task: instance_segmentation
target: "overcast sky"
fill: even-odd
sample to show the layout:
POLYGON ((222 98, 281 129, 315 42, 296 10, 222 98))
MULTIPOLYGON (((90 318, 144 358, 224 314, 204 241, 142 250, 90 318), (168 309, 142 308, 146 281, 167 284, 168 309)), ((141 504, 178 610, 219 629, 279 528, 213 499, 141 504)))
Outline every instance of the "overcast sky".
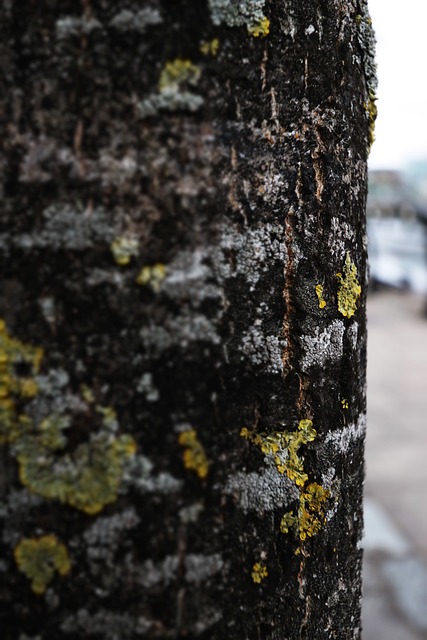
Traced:
POLYGON ((376 140, 372 148, 369 163, 370 168, 401 168, 411 161, 427 157, 427 39, 426 35, 427 23, 427 2, 423 0, 405 0, 401 3, 390 0, 368 0, 377 38, 377 55, 379 86, 378 93, 378 117, 376 125, 376 140))

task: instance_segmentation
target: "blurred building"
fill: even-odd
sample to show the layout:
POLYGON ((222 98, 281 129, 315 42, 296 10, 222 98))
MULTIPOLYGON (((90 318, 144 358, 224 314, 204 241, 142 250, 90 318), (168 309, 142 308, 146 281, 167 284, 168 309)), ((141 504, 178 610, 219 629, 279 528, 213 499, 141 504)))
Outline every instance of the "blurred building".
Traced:
POLYGON ((369 218, 400 218, 409 220, 417 218, 417 213, 416 208, 408 192, 403 174, 399 171, 385 170, 378 170, 369 172, 369 182, 367 208, 367 213, 369 218))
POLYGON ((367 207, 368 221, 368 242, 371 282, 374 288, 379 285, 385 285, 401 288, 407 288, 422 293, 427 293, 427 179, 427 163, 425 173, 420 172, 419 176, 425 175, 424 183, 413 173, 408 174, 389 170, 370 172, 367 207), (425 196, 422 194, 425 187, 425 196))

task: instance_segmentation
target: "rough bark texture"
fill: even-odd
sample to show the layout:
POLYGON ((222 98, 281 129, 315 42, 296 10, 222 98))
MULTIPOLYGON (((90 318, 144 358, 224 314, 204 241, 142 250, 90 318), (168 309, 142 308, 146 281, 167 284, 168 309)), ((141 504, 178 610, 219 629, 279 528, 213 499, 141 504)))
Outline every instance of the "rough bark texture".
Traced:
POLYGON ((4 0, 0 3, 1 135, 0 316, 1 517, 3 522, 0 567, 1 633, 4 640, 200 638, 220 640, 359 639, 363 458, 365 418, 366 161, 374 113, 371 27, 364 0, 159 0, 111 2, 104 0, 4 0))

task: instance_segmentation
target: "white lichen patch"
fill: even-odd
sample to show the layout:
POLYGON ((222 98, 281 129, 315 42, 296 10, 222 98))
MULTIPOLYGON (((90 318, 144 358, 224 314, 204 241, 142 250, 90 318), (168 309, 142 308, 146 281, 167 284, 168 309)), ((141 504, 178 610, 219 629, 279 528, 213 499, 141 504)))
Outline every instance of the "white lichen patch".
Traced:
POLYGON ((177 253, 173 261, 169 264, 167 277, 164 284, 169 284, 175 287, 182 284, 185 286, 194 281, 203 281, 210 272, 207 266, 204 262, 204 254, 201 250, 197 249, 193 252, 187 251, 182 251, 177 253))
MULTIPOLYGON (((200 341, 216 345, 221 344, 218 328, 228 303, 224 295, 228 280, 242 278, 249 294, 258 286, 262 277, 270 275, 273 264, 280 264, 281 270, 286 259, 286 251, 283 225, 268 223, 242 233, 238 226, 223 223, 217 242, 204 253, 199 249, 178 252, 168 264, 161 287, 162 294, 181 301, 173 316, 167 318, 161 325, 153 323, 143 328, 140 334, 146 353, 153 354, 175 346, 186 348, 193 342, 200 341), (217 309, 213 314, 211 305, 209 317, 198 311, 207 299, 215 302, 217 309)), ((276 373, 282 371, 282 353, 286 344, 279 326, 276 334, 271 334, 271 328, 264 330, 263 319, 269 316, 268 304, 257 310, 258 318, 242 338, 240 346, 242 358, 248 357, 252 364, 266 367, 267 371, 276 373)))
POLYGON ((182 481, 174 477, 168 472, 160 472, 157 474, 153 474, 154 465, 148 458, 142 455, 135 455, 124 471, 122 481, 122 490, 124 494, 130 486, 143 494, 148 493, 169 494, 178 492, 182 487, 182 481))
POLYGON ((91 34, 92 31, 103 29, 102 23, 93 17, 87 18, 67 16, 57 20, 55 25, 56 37, 58 41, 65 40, 78 36, 91 34))
POLYGON ((335 320, 322 330, 317 326, 313 335, 305 335, 301 337, 301 341, 303 350, 303 355, 301 363, 302 370, 306 371, 313 366, 321 366, 328 362, 334 362, 339 361, 343 353, 343 340, 345 329, 344 322, 340 320, 335 320))
POLYGON ((158 389, 154 386, 152 378, 152 374, 149 372, 145 372, 141 377, 139 381, 136 386, 136 391, 144 395, 148 403, 149 402, 155 402, 159 400, 160 396, 158 389))
POLYGON ((206 555, 198 554, 188 554, 185 559, 185 580, 190 583, 200 583, 206 580, 212 576, 222 571, 224 566, 224 562, 221 555, 217 553, 217 554, 206 555))
POLYGON ((178 346, 185 349, 194 342, 201 341, 217 345, 221 343, 220 335, 217 332, 215 320, 212 320, 206 316, 196 313, 188 307, 183 307, 179 316, 171 317, 165 326, 160 326, 153 323, 142 328, 140 332, 140 337, 143 344, 148 353, 152 355, 161 353, 174 346, 178 346))
POLYGON ((14 248, 26 250, 37 249, 46 249, 50 251, 67 250, 84 251, 96 245, 108 245, 113 241, 115 233, 111 220, 111 213, 101 208, 94 208, 90 216, 85 215, 83 208, 65 203, 59 203, 48 207, 42 213, 40 224, 40 230, 36 233, 11 234, 7 232, 0 234, 0 247, 6 256, 14 248))
POLYGON ((252 326, 247 333, 243 335, 241 345, 242 353, 249 357, 250 362, 256 366, 264 366, 265 371, 271 373, 280 373, 283 369, 283 363, 282 356, 286 343, 285 339, 277 335, 266 335, 261 326, 252 326))
POLYGON ((231 27, 245 26, 250 27, 261 22, 264 18, 264 12, 265 0, 209 0, 209 6, 213 23, 216 25, 225 24, 231 27))
POLYGON ((249 286, 249 291, 253 291, 261 276, 270 271, 272 263, 277 260, 283 265, 286 261, 286 250, 284 230, 283 225, 269 223, 250 229, 244 234, 236 227, 232 225, 222 225, 221 234, 217 247, 213 249, 213 261, 215 265, 217 278, 221 282, 229 278, 234 278, 240 275, 244 276, 249 286), (232 254, 233 259, 229 258, 232 254))
POLYGON ((273 464, 269 464, 267 468, 260 473, 251 472, 249 473, 238 472, 228 478, 224 488, 223 493, 234 497, 242 510, 246 513, 253 511, 260 513, 286 507, 299 496, 298 490, 293 482, 284 474, 278 474, 276 468, 273 464))
POLYGON ((146 7, 142 9, 134 12, 127 9, 123 9, 116 14, 109 22, 109 26, 120 31, 127 33, 130 31, 135 31, 139 33, 145 33, 149 27, 160 24, 162 20, 161 16, 158 10, 146 7))
POLYGON ((180 509, 179 514, 180 520, 185 524, 196 523, 204 510, 204 505, 199 502, 187 506, 180 509))
MULTIPOLYGON (((141 565, 135 568, 135 577, 141 587, 148 588, 161 584, 165 586, 174 582, 177 577, 177 572, 181 562, 177 556, 171 555, 165 557, 162 561, 155 563, 150 559, 146 561, 141 565)), ((224 564, 223 560, 220 554, 203 555, 204 554, 187 554, 184 561, 185 573, 185 580, 189 583, 201 583, 223 570, 224 564)))
POLYGON ((347 453, 352 443, 357 441, 360 439, 365 437, 366 429, 366 414, 361 414, 358 419, 357 423, 348 426, 338 431, 329 432, 325 439, 325 444, 332 444, 335 449, 344 454, 347 453))
POLYGON ((326 489, 331 490, 333 480, 335 479, 336 471, 334 467, 329 467, 327 471, 323 473, 322 474, 322 486, 326 489))
POLYGON ((340 264, 342 256, 346 254, 346 250, 348 246, 353 246, 355 243, 355 229, 347 222, 337 217, 333 217, 331 221, 331 230, 328 239, 328 246, 333 247, 333 251, 337 261, 340 264))
POLYGON ((168 555, 163 560, 155 563, 152 559, 147 560, 138 566, 134 566, 135 577, 142 588, 149 589, 159 584, 168 585, 175 581, 177 570, 179 566, 179 561, 177 556, 173 555, 168 555))
POLYGON ((99 159, 99 165, 102 184, 105 186, 113 185, 117 187, 134 178, 138 170, 138 164, 134 157, 127 155, 121 158, 116 158, 107 151, 104 150, 100 152, 99 159))
MULTIPOLYGON (((128 535, 128 531, 139 525, 140 519, 133 507, 129 507, 122 512, 109 517, 105 517, 99 518, 87 529, 83 535, 86 545, 86 552, 92 571, 97 568, 98 572, 104 572, 107 564, 112 566, 115 552, 118 548, 122 539, 128 535)), ((76 540, 76 546, 78 546, 80 541, 76 540)))
POLYGON ((78 637, 101 637, 105 640, 133 640, 137 638, 146 638, 148 633, 153 626, 151 621, 141 616, 136 617, 126 613, 120 613, 114 612, 108 609, 100 609, 95 612, 82 608, 65 618, 61 626, 61 631, 68 636, 68 634, 78 635, 78 637))
POLYGON ((348 334, 353 350, 355 350, 357 346, 358 332, 359 328, 359 324, 355 321, 348 329, 348 334))

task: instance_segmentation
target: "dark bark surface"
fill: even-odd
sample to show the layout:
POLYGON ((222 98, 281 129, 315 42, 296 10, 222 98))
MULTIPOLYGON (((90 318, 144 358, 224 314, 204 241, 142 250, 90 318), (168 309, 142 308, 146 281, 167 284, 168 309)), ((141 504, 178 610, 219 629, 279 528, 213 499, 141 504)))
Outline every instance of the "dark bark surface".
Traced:
POLYGON ((0 8, 1 125, 0 300, 0 428, 1 453, 0 623, 4 640, 178 638, 272 640, 359 638, 363 460, 365 419, 366 163, 374 113, 372 32, 364 0, 130 1, 2 1, 0 8))

